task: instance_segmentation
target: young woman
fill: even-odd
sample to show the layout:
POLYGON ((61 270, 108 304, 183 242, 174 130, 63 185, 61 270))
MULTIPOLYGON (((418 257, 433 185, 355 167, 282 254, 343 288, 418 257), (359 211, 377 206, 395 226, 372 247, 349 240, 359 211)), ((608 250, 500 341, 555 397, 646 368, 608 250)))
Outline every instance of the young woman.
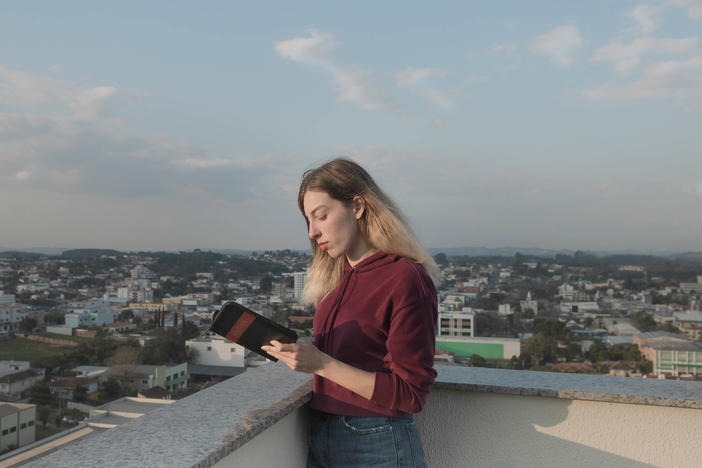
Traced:
POLYGON ((313 261, 303 290, 303 302, 316 304, 314 323, 315 342, 301 340, 294 344, 282 344, 276 341, 264 349, 294 370, 313 374, 312 421, 309 440, 308 467, 402 467, 425 466, 423 450, 412 415, 421 410, 436 376, 433 367, 437 310, 437 296, 432 277, 438 280, 439 270, 432 258, 422 249, 400 211, 363 168, 347 159, 336 159, 304 174, 299 191, 298 203, 307 223, 313 251, 313 261))

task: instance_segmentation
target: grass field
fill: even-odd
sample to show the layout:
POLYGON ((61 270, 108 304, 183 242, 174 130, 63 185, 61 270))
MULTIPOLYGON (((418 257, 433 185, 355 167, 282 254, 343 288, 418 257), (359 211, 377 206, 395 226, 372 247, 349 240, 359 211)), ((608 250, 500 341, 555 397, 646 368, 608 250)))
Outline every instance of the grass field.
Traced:
POLYGON ((64 428, 57 428, 53 426, 47 426, 46 428, 42 428, 41 424, 42 423, 38 422, 36 428, 36 432, 35 441, 45 438, 58 433, 66 429, 64 428))
POLYGON ((7 360, 30 361, 30 367, 46 358, 62 354, 65 352, 75 351, 75 347, 67 346, 59 346, 41 342, 33 341, 18 337, 18 338, 0 341, 0 360, 7 360))

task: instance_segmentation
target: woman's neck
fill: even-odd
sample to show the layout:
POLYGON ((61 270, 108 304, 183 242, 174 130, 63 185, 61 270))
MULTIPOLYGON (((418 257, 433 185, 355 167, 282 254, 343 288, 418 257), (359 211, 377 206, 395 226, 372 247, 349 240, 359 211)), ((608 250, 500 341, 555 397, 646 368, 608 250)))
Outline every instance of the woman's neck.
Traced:
POLYGON ((346 257, 349 264, 353 267, 366 258, 374 254, 377 250, 369 248, 365 241, 360 237, 356 245, 346 253, 346 257))

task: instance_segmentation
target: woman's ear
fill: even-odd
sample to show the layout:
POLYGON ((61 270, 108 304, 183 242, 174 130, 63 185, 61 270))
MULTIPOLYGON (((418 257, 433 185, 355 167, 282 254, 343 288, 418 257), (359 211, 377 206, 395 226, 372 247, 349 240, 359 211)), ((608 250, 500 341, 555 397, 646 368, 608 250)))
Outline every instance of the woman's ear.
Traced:
POLYGON ((357 220, 361 219, 365 211, 366 206, 365 201, 361 196, 355 196, 352 201, 352 205, 354 210, 354 215, 357 220))

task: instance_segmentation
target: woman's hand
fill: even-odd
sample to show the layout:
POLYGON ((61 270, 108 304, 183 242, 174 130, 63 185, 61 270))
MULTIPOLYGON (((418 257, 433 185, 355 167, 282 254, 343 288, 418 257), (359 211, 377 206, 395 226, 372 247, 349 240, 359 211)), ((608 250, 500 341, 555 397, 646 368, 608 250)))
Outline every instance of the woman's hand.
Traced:
POLYGON ((274 340, 267 346, 262 346, 261 349, 284 363, 293 370, 306 373, 315 373, 323 369, 323 368, 334 359, 322 352, 313 344, 311 340, 301 339, 295 343, 285 344, 274 340))

